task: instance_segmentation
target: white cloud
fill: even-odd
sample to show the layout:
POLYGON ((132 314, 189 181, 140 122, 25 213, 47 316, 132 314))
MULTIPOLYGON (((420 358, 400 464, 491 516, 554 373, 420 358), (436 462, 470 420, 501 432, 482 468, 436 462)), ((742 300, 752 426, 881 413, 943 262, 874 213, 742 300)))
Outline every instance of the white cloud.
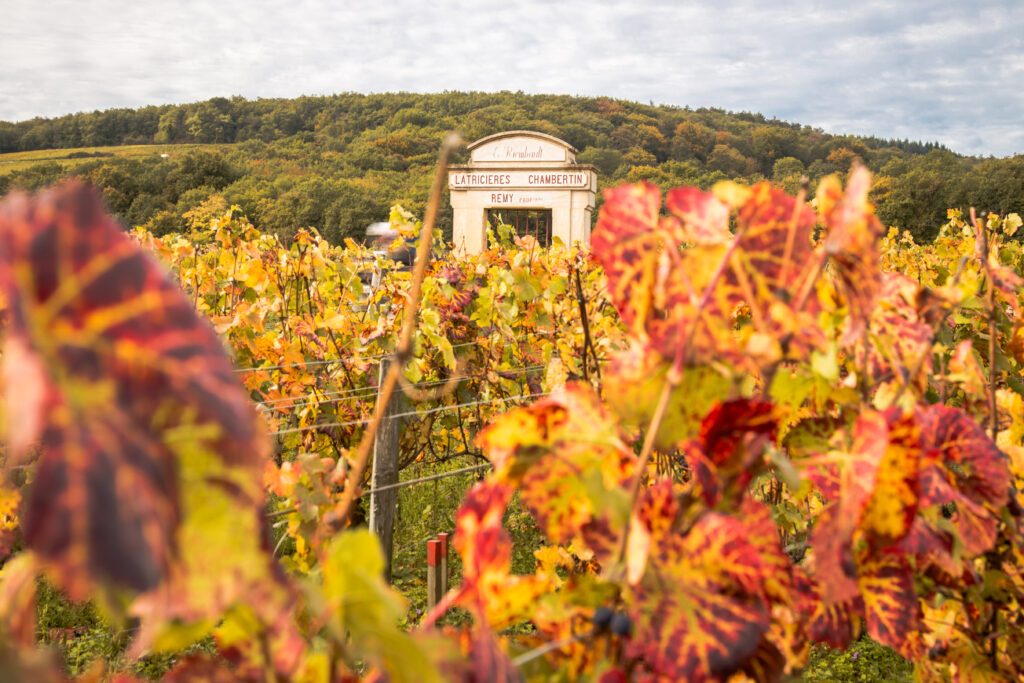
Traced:
POLYGON ((516 90, 611 96, 662 103, 754 111, 835 131, 941 141, 960 152, 1003 155, 1024 151, 1024 127, 1020 126, 1024 97, 1024 3, 1014 0, 795 1, 716 0, 711 2, 560 0, 487 1, 241 0, 159 2, 114 0, 70 1, 4 0, 0 31, 0 119, 12 120, 100 108, 198 100, 218 95, 275 96, 354 91, 516 90))

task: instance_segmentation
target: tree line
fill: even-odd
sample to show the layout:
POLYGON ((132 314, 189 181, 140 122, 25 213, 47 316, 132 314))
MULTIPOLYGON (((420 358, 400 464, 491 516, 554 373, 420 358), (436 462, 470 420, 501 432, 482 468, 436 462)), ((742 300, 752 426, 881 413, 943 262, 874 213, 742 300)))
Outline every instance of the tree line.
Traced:
POLYGON ((771 180, 793 192, 806 176, 812 183, 829 174, 846 171, 858 158, 876 173, 874 199, 883 222, 910 230, 919 240, 932 237, 951 206, 1004 213, 1024 211, 1024 155, 1002 159, 962 156, 936 143, 829 134, 813 127, 770 119, 755 113, 648 105, 602 97, 447 92, 436 94, 346 94, 288 99, 215 98, 197 103, 110 110, 0 124, 0 152, 138 144, 194 143, 219 146, 136 159, 103 157, 70 166, 51 160, 0 177, 0 193, 14 187, 36 188, 74 172, 101 186, 110 208, 129 225, 145 225, 158 233, 183 229, 186 214, 214 194, 242 207, 258 227, 288 236, 301 227, 314 227, 334 242, 360 235, 366 224, 385 218, 393 202, 417 211, 425 205, 431 167, 440 141, 447 130, 459 130, 468 141, 511 128, 537 130, 564 139, 579 149, 578 161, 598 167, 602 186, 645 179, 665 188, 686 184, 707 187, 721 179, 771 180))

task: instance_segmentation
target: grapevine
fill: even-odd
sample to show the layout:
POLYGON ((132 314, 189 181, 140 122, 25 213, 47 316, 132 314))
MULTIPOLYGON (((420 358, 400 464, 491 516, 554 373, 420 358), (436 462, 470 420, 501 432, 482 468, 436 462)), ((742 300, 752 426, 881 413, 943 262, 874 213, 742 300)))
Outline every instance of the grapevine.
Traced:
POLYGON ((912 660, 919 680, 1014 680, 1023 676, 1024 547, 1018 479, 1024 475, 1024 348, 1019 295, 1024 264, 1016 216, 951 214, 932 245, 884 228, 868 199, 871 174, 855 166, 844 181, 834 176, 794 197, 767 183, 661 190, 647 183, 607 189, 589 252, 493 236, 489 250, 473 258, 445 255, 430 231, 398 208, 391 217, 406 235, 423 237, 417 271, 405 274, 353 243, 338 247, 305 230, 289 245, 256 230, 236 211, 194 214, 191 234, 156 237, 139 229, 126 236, 83 185, 67 184, 34 197, 14 194, 0 209, 0 279, 5 301, 6 483, 0 493, 0 631, 18 676, 53 671, 40 655, 33 628, 36 576, 44 575, 74 600, 97 600, 113 620, 136 624, 130 653, 180 649, 211 634, 218 654, 183 657, 167 675, 178 680, 471 680, 775 680, 801 670, 815 642, 845 648, 863 633, 912 660), (455 462, 479 474, 453 520, 462 576, 433 611, 410 625, 404 600, 379 578, 384 563, 376 540, 349 514, 365 485, 360 444, 374 428, 377 395, 397 386, 410 395, 403 464, 455 462), (513 572, 508 512, 526 510, 543 538, 532 573, 513 572), (264 538, 278 519, 292 545, 280 560, 264 538), (400 361, 386 387, 376 387, 377 362, 392 354, 400 361), (359 276, 369 267, 387 273, 371 292, 359 276))

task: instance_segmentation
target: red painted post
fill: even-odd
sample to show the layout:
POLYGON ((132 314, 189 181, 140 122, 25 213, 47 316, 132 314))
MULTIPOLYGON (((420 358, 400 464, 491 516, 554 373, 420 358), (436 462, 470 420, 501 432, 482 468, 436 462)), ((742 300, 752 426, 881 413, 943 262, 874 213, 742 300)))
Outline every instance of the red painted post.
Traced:
POLYGON ((427 608, 428 612, 433 609, 439 600, 440 592, 440 572, 441 542, 435 539, 427 540, 427 608))
POLYGON ((449 588, 449 535, 446 531, 438 534, 437 538, 440 544, 440 577, 441 595, 447 595, 449 588))

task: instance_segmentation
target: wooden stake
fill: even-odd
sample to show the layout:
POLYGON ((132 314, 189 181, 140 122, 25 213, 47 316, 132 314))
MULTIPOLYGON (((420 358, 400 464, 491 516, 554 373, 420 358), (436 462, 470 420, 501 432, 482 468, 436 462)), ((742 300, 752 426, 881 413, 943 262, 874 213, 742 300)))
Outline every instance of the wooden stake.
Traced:
POLYGON ((441 598, 441 579, 440 572, 441 542, 436 539, 427 540, 427 611, 430 612, 437 604, 441 598))
POLYGON ((441 532, 437 537, 440 544, 440 581, 441 587, 440 592, 442 596, 448 593, 449 587, 449 534, 445 532, 441 532))
MULTIPOLYGON (((369 527, 380 540, 384 556, 384 579, 390 584, 392 579, 393 545, 394 528, 397 509, 398 491, 394 486, 399 480, 399 447, 401 418, 391 417, 403 411, 405 404, 403 392, 393 392, 382 415, 380 427, 375 435, 371 481, 371 494, 369 518, 369 527)), ((391 359, 385 358, 380 362, 378 387, 382 385, 388 373, 391 359)))

